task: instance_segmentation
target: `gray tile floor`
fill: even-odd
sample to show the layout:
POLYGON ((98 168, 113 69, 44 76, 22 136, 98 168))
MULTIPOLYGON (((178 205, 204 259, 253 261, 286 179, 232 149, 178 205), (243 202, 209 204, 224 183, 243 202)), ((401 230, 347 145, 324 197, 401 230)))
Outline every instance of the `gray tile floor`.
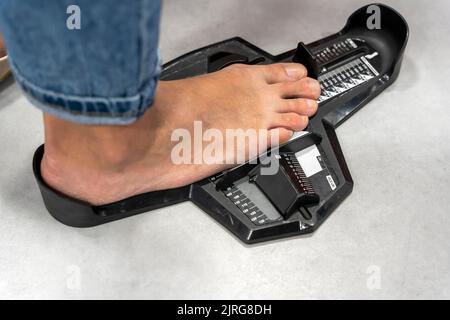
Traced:
MULTIPOLYGON (((187 203, 96 228, 81 230, 68 228, 54 221, 45 211, 31 172, 31 158, 34 150, 43 140, 41 113, 29 106, 15 84, 0 92, 0 298, 252 298, 256 299, 325 298, 450 298, 450 199, 450 107, 449 103, 450 45, 447 33, 450 28, 450 6, 448 1, 404 1, 387 1, 408 19, 411 29, 411 37, 401 76, 389 90, 368 105, 337 131, 355 182, 354 192, 313 236, 280 241, 253 247, 244 246, 195 206, 187 203)), ((219 1, 167 0, 164 9, 161 48, 166 61, 195 48, 233 36, 239 35, 272 53, 277 53, 293 48, 299 40, 310 42, 340 29, 351 12, 367 2, 356 0, 328 1, 306 0, 226 0, 219 1)))

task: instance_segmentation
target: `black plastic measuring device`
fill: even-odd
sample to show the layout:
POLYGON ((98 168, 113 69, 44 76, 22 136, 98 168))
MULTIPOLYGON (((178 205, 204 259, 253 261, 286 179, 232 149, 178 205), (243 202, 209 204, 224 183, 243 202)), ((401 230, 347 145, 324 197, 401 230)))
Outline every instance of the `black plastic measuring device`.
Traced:
POLYGON ((147 193, 106 205, 96 206, 71 198, 49 187, 42 178, 39 170, 45 146, 38 147, 33 160, 34 172, 47 209, 59 221, 72 227, 91 227, 178 203, 190 200, 247 244, 310 233, 317 229, 336 208, 352 192, 353 182, 335 132, 336 128, 395 81, 398 77, 409 33, 405 19, 393 9, 381 4, 376 4, 380 10, 381 29, 369 29, 367 25, 369 14, 366 5, 351 15, 345 27, 338 33, 309 44, 300 43, 296 49, 274 56, 239 38, 234 38, 202 48, 182 56, 164 65, 161 80, 175 80, 216 71, 236 63, 257 64, 268 64, 293 61, 303 63, 309 71, 309 75, 318 79, 322 88, 317 115, 312 118, 306 132, 296 133, 293 139, 272 152, 273 158, 280 163, 278 171, 271 175, 263 174, 264 164, 250 162, 181 188, 147 193))

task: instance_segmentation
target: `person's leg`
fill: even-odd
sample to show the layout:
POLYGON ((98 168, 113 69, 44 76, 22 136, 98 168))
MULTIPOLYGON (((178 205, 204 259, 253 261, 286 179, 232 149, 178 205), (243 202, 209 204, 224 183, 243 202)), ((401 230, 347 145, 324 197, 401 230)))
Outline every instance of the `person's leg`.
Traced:
POLYGON ((0 82, 2 81, 8 76, 10 71, 6 55, 7 55, 6 50, 6 48, 4 44, 2 35, 0 32, 0 82))
POLYGON ((2 34, 0 32, 0 58, 4 57, 6 54, 6 47, 5 47, 2 34))
MULTIPOLYGON (((36 0, 21 0, 19 7, 16 0, 4 0, 0 5, 1 27, 6 30, 5 36, 16 77, 33 103, 44 111, 45 141, 45 155, 41 166, 44 179, 52 187, 70 196, 96 204, 104 204, 145 192, 177 187, 199 180, 227 167, 225 164, 209 165, 175 165, 170 156, 175 143, 170 141, 173 130, 183 128, 192 132, 194 121, 202 121, 204 130, 214 128, 223 133, 227 129, 249 129, 266 130, 270 135, 276 132, 281 143, 287 141, 295 131, 305 128, 309 117, 315 113, 320 89, 317 82, 306 77, 305 68, 297 64, 280 64, 269 66, 234 66, 212 74, 183 80, 158 83, 155 91, 159 69, 156 61, 159 8, 154 0, 125 2, 120 0, 72 1, 80 4, 82 15, 82 29, 73 31, 62 30, 60 15, 65 2, 60 0, 46 0, 39 3, 47 10, 36 10, 36 0), (14 15, 27 15, 28 34, 17 24, 14 15)), ((250 146, 238 146, 245 150, 250 146)))

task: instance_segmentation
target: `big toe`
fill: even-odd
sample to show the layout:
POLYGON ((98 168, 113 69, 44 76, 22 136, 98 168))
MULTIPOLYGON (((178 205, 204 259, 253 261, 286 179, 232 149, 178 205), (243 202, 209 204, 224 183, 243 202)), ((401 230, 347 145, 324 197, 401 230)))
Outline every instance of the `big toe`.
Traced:
POLYGON ((297 81, 307 76, 307 70, 303 65, 295 63, 280 63, 276 64, 260 66, 259 67, 263 74, 265 79, 268 84, 273 84, 283 82, 288 82, 297 81))

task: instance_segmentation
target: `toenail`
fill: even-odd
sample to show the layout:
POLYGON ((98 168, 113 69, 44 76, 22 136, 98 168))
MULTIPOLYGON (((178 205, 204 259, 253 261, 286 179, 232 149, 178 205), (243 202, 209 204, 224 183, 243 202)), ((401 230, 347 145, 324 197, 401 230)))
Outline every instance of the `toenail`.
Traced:
POLYGON ((320 95, 321 89, 319 82, 315 80, 314 80, 310 82, 309 87, 311 91, 315 94, 320 95))
POLYGON ((320 86, 318 81, 312 79, 310 82, 310 84, 309 84, 311 89, 314 90, 320 90, 320 86))
POLYGON ((286 66, 285 69, 288 76, 295 79, 299 79, 305 76, 305 68, 299 65, 289 65, 291 66, 286 66))
POLYGON ((315 111, 317 107, 317 102, 314 100, 307 100, 307 104, 310 111, 315 111))
POLYGON ((305 124, 307 125, 309 121, 309 117, 307 116, 303 116, 302 115, 301 120, 302 125, 306 125, 305 124))

